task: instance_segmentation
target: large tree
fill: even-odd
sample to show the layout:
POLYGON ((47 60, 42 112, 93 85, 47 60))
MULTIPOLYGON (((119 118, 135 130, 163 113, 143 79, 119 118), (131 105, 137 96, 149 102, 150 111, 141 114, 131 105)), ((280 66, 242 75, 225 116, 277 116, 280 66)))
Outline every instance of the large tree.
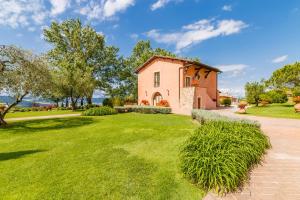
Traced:
POLYGON ((245 86, 246 98, 248 102, 248 103, 255 104, 257 107, 258 105, 260 100, 260 96, 264 93, 265 86, 263 82, 263 81, 261 82, 247 82, 245 86))
POLYGON ((273 72, 273 73, 269 80, 267 81, 268 85, 277 89, 285 89, 293 91, 293 90, 300 89, 300 63, 298 62, 296 62, 296 63, 288 65, 285 66, 273 72))
POLYGON ((91 27, 88 25, 84 27, 79 19, 67 20, 61 23, 53 22, 50 27, 44 30, 45 40, 53 45, 53 49, 48 52, 49 61, 53 65, 55 74, 60 81, 62 92, 64 92, 66 97, 70 97, 73 110, 75 109, 78 100, 85 96, 90 104, 95 88, 104 89, 107 87, 107 82, 111 74, 107 72, 116 61, 116 53, 119 49, 105 46, 104 36, 102 34, 98 33, 91 27))
POLYGON ((26 95, 41 96, 50 87, 51 79, 48 66, 44 59, 40 57, 33 55, 30 51, 23 50, 13 46, 8 46, 0 49, 0 61, 2 68, 0 72, 0 92, 3 92, 14 98, 14 102, 9 105, 2 111, 0 111, 0 126, 6 124, 4 118, 7 113, 15 106, 21 102, 26 95))

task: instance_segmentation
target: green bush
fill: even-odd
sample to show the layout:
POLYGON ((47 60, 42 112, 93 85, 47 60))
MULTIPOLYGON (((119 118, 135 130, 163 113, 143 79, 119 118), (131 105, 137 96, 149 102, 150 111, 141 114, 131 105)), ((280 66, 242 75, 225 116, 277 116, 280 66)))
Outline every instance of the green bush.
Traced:
POLYGON ((91 108, 87 110, 82 113, 83 116, 98 116, 109 115, 116 114, 117 113, 115 109, 110 107, 104 106, 100 107, 91 108))
POLYGON ((106 106, 113 107, 113 103, 111 98, 105 98, 102 103, 103 106, 106 106))
POLYGON ((262 94, 259 96, 261 101, 265 101, 271 103, 284 103, 288 101, 288 98, 286 92, 285 92, 281 90, 271 90, 267 92, 262 94))
POLYGON ((180 167, 185 176, 192 182, 206 191, 212 190, 220 194, 234 191, 240 187, 248 178, 249 171, 252 167, 260 162, 262 157, 266 150, 271 146, 268 139, 257 126, 240 122, 222 121, 210 121, 198 128, 195 132, 184 144, 180 152, 180 167))
POLYGON ((150 106, 123 106, 125 107, 115 106, 117 107, 113 107, 117 110, 118 113, 133 112, 148 114, 159 114, 157 113, 164 114, 169 114, 171 113, 171 109, 170 107, 166 107, 150 106))
POLYGON ((227 98, 223 99, 220 103, 222 103, 220 104, 226 106, 230 106, 232 102, 231 99, 232 98, 227 98))
POLYGON ((245 119, 237 118, 230 118, 211 111, 198 109, 194 109, 193 111, 192 109, 192 115, 191 113, 192 118, 203 124, 207 122, 214 121, 224 121, 239 122, 256 126, 256 127, 260 127, 260 123, 257 121, 245 119))

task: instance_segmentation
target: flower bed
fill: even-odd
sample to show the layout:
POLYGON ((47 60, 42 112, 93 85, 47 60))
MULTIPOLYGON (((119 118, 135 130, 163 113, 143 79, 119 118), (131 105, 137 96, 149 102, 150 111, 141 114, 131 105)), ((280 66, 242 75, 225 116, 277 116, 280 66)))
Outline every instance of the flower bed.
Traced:
POLYGON ((211 111, 203 110, 202 110, 197 109, 192 111, 192 118, 198 121, 202 124, 206 123, 204 122, 215 121, 224 121, 239 122, 247 124, 251 124, 256 126, 259 127, 260 127, 260 123, 257 121, 245 119, 237 118, 230 118, 211 111))
POLYGON ((159 114, 157 113, 163 114, 167 114, 171 113, 171 108, 167 107, 149 106, 125 106, 119 107, 121 106, 118 106, 114 107, 118 113, 135 112, 147 114, 159 114))

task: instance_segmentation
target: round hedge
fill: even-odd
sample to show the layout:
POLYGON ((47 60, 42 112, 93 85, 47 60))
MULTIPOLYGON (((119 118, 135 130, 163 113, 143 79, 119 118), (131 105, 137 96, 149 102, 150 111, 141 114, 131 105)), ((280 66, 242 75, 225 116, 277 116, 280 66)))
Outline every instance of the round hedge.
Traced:
POLYGON ((220 194, 222 194, 233 191, 239 188, 248 178, 249 171, 254 165, 259 163, 266 150, 271 147, 268 139, 257 126, 238 122, 216 121, 210 121, 199 127, 191 137, 186 141, 181 150, 180 154, 181 170, 188 179, 206 191, 212 190, 220 194))

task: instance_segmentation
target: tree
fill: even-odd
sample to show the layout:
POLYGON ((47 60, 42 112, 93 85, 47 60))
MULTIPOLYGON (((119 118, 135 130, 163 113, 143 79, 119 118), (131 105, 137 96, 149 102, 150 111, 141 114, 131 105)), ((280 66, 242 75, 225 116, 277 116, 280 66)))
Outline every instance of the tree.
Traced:
POLYGON ((67 20, 61 23, 53 22, 49 28, 44 30, 45 40, 53 45, 53 49, 48 52, 49 61, 53 66, 56 78, 57 80, 61 80, 60 84, 65 97, 70 97, 73 110, 76 109, 76 105, 78 100, 83 97, 86 97, 89 104, 91 104, 92 95, 96 87, 100 89, 105 89, 107 85, 108 76, 111 75, 111 71, 109 70, 116 60, 115 56, 119 49, 112 47, 106 47, 103 35, 98 33, 88 25, 84 27, 79 19, 67 20))
POLYGON ((296 63, 284 66, 284 67, 277 70, 273 72, 272 76, 270 78, 267 82, 268 85, 274 88, 278 89, 282 89, 294 91, 295 89, 300 87, 300 63, 298 62, 296 62, 296 63))
POLYGON ((264 93, 265 85, 261 82, 247 82, 245 86, 246 98, 248 102, 248 103, 255 104, 258 106, 260 99, 260 95, 264 93))
POLYGON ((0 62, 3 63, 2 68, 3 69, 0 73, 0 90, 4 92, 12 97, 14 97, 15 101, 9 105, 4 110, 0 112, 0 126, 6 124, 4 119, 6 114, 15 106, 21 102, 26 95, 40 96, 50 87, 51 79, 48 66, 46 62, 40 57, 34 55, 30 52, 13 46, 9 46, 0 49, 0 62))
POLYGON ((175 57, 176 55, 168 51, 161 48, 159 48, 153 49, 149 40, 145 41, 141 41, 137 42, 137 43, 133 49, 131 55, 127 58, 120 58, 119 63, 119 67, 117 68, 118 74, 117 72, 118 76, 116 79, 118 80, 118 87, 113 88, 110 93, 113 95, 117 95, 125 97, 126 96, 130 95, 134 98, 132 99, 137 99, 137 76, 135 72, 138 67, 144 63, 150 58, 155 55, 157 55, 175 57))

